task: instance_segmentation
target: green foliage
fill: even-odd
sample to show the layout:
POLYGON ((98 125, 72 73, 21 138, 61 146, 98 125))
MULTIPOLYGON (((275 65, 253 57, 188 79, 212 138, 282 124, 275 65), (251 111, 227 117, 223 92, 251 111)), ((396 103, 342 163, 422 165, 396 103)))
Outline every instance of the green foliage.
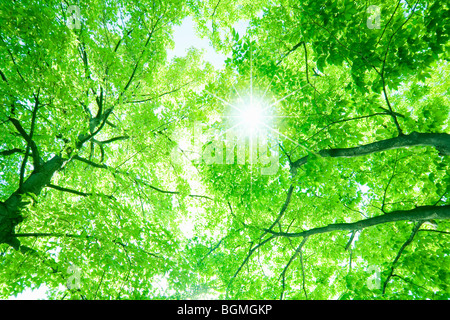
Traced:
POLYGON ((380 224, 359 230, 317 233, 308 237, 272 236, 272 232, 297 233, 331 225, 349 223, 423 206, 449 206, 450 179, 449 156, 441 154, 438 147, 425 143, 348 158, 322 157, 320 150, 358 147, 416 132, 449 134, 449 7, 442 1, 391 2, 371 1, 381 9, 380 29, 367 27, 367 1, 258 1, 91 1, 79 4, 81 29, 66 26, 68 10, 64 1, 24 1, 2 2, 0 37, 0 240, 6 233, 5 205, 17 193, 24 204, 15 204, 24 220, 12 228, 22 246, 16 251, 8 242, 0 243, 0 297, 5 298, 45 285, 49 299, 345 299, 448 299, 450 295, 449 221, 443 219, 424 223, 408 245, 404 246, 417 222, 413 219, 380 224), (267 164, 250 161, 250 153, 245 153, 245 163, 225 163, 207 164, 201 156, 214 140, 222 142, 230 127, 230 111, 251 93, 270 106, 272 122, 265 133, 278 141, 268 153, 277 159, 276 173, 260 174, 267 164), (172 31, 186 16, 192 16, 199 34, 210 40, 215 49, 228 55, 223 70, 215 70, 196 48, 168 62, 167 50, 173 47, 172 31), (20 173, 23 165, 24 179, 40 179, 30 144, 11 122, 16 118, 36 145, 45 164, 55 155, 64 159, 64 165, 51 173, 51 180, 38 192, 22 192, 20 173), (244 19, 251 25, 245 34, 238 34, 233 26, 244 19), (369 281, 376 270, 380 275, 380 287, 371 287, 369 281), (293 163, 307 155, 307 162, 293 171, 293 163), (75 265, 79 270, 79 277, 69 270, 75 265), (79 288, 70 285, 79 279, 79 288))

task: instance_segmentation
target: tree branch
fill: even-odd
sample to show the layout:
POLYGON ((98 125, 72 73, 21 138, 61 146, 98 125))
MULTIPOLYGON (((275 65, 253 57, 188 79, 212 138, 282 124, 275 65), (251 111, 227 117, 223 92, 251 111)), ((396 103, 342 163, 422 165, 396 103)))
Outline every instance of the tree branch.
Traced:
POLYGON ((218 0, 213 10, 213 12, 211 16, 211 18, 214 18, 216 11, 221 1, 222 0, 218 0))
POLYGON ((3 81, 4 81, 8 83, 8 81, 5 75, 1 70, 0 68, 0 75, 3 81))
POLYGON ((387 109, 386 111, 388 112, 381 113, 383 112, 375 113, 370 115, 354 117, 354 118, 341 119, 341 120, 334 121, 322 128, 307 139, 304 141, 307 141, 311 139, 317 135, 331 126, 335 124, 342 123, 350 121, 359 120, 368 118, 381 115, 386 115, 390 116, 390 114, 387 109))
POLYGON ((94 142, 98 144, 108 144, 113 142, 122 140, 126 140, 130 138, 128 135, 124 135, 126 136, 121 136, 117 137, 102 141, 99 141, 94 139, 94 142))
POLYGON ((28 135, 27 144, 24 158, 21 165, 20 172, 19 185, 19 189, 23 185, 26 165, 30 149, 34 145, 32 150, 33 154, 33 159, 34 167, 35 171, 38 171, 40 166, 40 160, 36 144, 33 140, 33 137, 36 119, 39 103, 39 96, 40 88, 35 98, 35 104, 32 112, 32 116, 30 132, 28 135))
POLYGON ((443 155, 450 155, 450 134, 442 133, 420 133, 414 132, 408 135, 399 136, 394 138, 379 141, 369 144, 351 148, 321 150, 319 153, 322 157, 341 157, 348 158, 366 155, 373 153, 406 147, 423 146, 430 146, 436 148, 443 155))
MULTIPOLYGON (((57 185, 49 184, 48 183, 47 187, 63 192, 71 193, 77 195, 85 197, 91 196, 94 194, 92 193, 88 193, 82 192, 75 190, 58 186, 57 185)), ((111 195, 106 195, 96 193, 99 195, 107 197, 111 199, 116 199, 111 195)))
POLYGON ((29 144, 33 154, 32 155, 35 168, 35 169, 39 168, 41 160, 40 158, 38 149, 36 144, 30 137, 26 132, 18 120, 10 117, 9 120, 14 126, 27 143, 28 144, 29 144))
POLYGON ((24 153, 24 150, 18 148, 14 148, 9 150, 0 151, 0 156, 7 156, 17 153, 24 153))
MULTIPOLYGON (((137 179, 133 179, 136 183, 140 183, 152 189, 161 193, 168 194, 178 195, 181 193, 177 191, 171 191, 163 190, 159 188, 155 187, 144 181, 137 179)), ((200 195, 190 194, 187 196, 195 198, 202 198, 214 201, 216 200, 208 196, 200 195)))
MULTIPOLYGON (((77 149, 81 149, 82 145, 94 137, 101 131, 108 120, 108 118, 112 113, 114 109, 114 105, 106 110, 104 114, 101 115, 101 119, 97 118, 92 118, 91 121, 95 120, 97 121, 102 120, 101 124, 100 125, 96 130, 91 133, 87 135, 81 135, 79 136, 79 140, 76 145, 77 149)), ((95 127, 98 125, 96 124, 93 126, 95 127)))
POLYGON ((81 157, 77 155, 74 155, 72 159, 77 160, 81 162, 85 163, 96 168, 108 169, 107 168, 109 167, 103 164, 98 164, 94 162, 87 159, 81 157))
MULTIPOLYGON (((7 52, 9 54, 19 76, 22 80, 22 81, 26 83, 26 81, 22 75, 14 57, 10 49, 8 48, 6 48, 7 52)), ((5 47, 6 47, 6 43, 1 35, 0 34, 0 38, 5 45, 5 47)), ((4 81, 7 81, 3 74, 3 76, 2 77, 4 81)))
MULTIPOLYGON (((418 1, 416 1, 411 13, 408 17, 400 26, 400 27, 395 30, 391 36, 388 42, 383 61, 381 73, 380 71, 379 74, 382 80, 383 90, 384 96, 390 112, 396 126, 398 132, 400 136, 404 134, 403 133, 400 127, 396 116, 394 113, 390 103, 388 97, 386 89, 385 76, 385 68, 390 45, 394 36, 410 19, 413 14, 418 1)), ((400 1, 397 6, 397 8, 400 4, 400 1)), ((392 18, 394 16, 391 16, 391 20, 392 18)), ((381 36, 380 39, 381 41, 381 36)))
POLYGON ((394 10, 389 20, 386 24, 376 44, 375 43, 375 48, 377 47, 383 36, 388 26, 392 20, 394 16, 402 1, 400 0, 394 10))
POLYGON ((291 48, 288 52, 284 54, 280 61, 278 61, 276 65, 278 66, 279 64, 293 52, 296 50, 302 45, 303 41, 302 41, 298 43, 291 48))
POLYGON ((384 72, 384 68, 383 67, 383 71, 381 74, 382 83, 383 87, 383 91, 386 103, 387 103, 389 109, 389 113, 391 116, 396 126, 398 132, 400 136, 403 135, 403 132, 398 122, 397 117, 394 112, 391 105, 387 94, 385 80, 383 72, 384 72))
POLYGON ((450 232, 438 230, 437 230, 421 229, 417 231, 420 232, 434 232, 444 234, 450 235, 450 232))
MULTIPOLYGON (((125 37, 125 36, 119 40, 116 45, 114 49, 115 54, 116 53, 121 43, 125 37)), ((134 29, 131 29, 131 30, 127 32, 126 36, 128 37, 134 29)))
POLYGON ((292 194, 294 189, 294 185, 292 183, 288 191, 285 202, 279 213, 277 218, 272 224, 269 228, 269 230, 272 230, 275 225, 280 221, 286 210, 290 202, 292 194))
POLYGON ((141 103, 154 100, 162 97, 169 94, 174 93, 189 85, 190 84, 196 80, 192 80, 188 82, 175 89, 168 91, 167 91, 156 96, 152 96, 152 97, 140 100, 135 100, 127 102, 128 103, 141 103))
POLYGON ((304 50, 305 55, 306 77, 308 83, 315 91, 316 92, 320 95, 320 93, 316 88, 310 81, 309 77, 308 56, 306 45, 306 43, 303 41, 302 43, 304 50))
POLYGON ((273 235, 272 236, 266 239, 249 250, 249 252, 244 260, 232 277, 229 282, 227 287, 226 294, 228 297, 228 292, 234 280, 241 270, 245 265, 248 261, 252 255, 257 249, 265 244, 277 236, 273 235))
MULTIPOLYGON (((284 299, 283 298, 284 293, 285 289, 285 275, 288 269, 291 264, 300 253, 301 255, 301 250, 303 246, 306 242, 308 238, 309 237, 304 237, 302 241, 295 251, 295 253, 293 254, 285 267, 279 277, 279 279, 282 278, 282 291, 280 295, 280 300, 284 299)), ((305 289, 304 284, 304 272, 303 275, 303 288, 305 289)), ((303 262, 302 264, 302 273, 303 271, 303 262)), ((306 295, 306 291, 305 291, 305 295, 306 295)))
POLYGON ((422 206, 409 210, 401 210, 390 212, 386 214, 366 219, 351 223, 340 223, 332 224, 322 227, 315 228, 296 233, 277 232, 267 229, 264 230, 276 237, 288 237, 292 238, 297 237, 305 237, 317 234, 327 233, 337 231, 351 231, 351 232, 378 225, 400 221, 424 221, 434 219, 439 219, 450 220, 450 205, 444 206, 422 206))
POLYGON ((392 264, 391 268, 390 273, 384 283, 382 293, 384 296, 386 289, 387 285, 391 278, 392 277, 395 266, 395 265, 398 261, 400 259, 401 255, 406 247, 412 242, 419 229, 423 223, 425 221, 419 221, 414 227, 412 231, 410 236, 402 246, 399 251, 392 264))
POLYGON ((307 155, 295 161, 291 164, 290 171, 293 176, 295 176, 297 173, 297 169, 303 165, 306 164, 309 158, 309 156, 307 155))
POLYGON ((12 234, 12 236, 17 237, 61 237, 80 238, 86 238, 89 236, 83 236, 74 234, 56 233, 20 233, 18 234, 12 234))
POLYGON ((143 49, 141 52, 139 57, 135 65, 127 83, 126 84, 120 96, 123 96, 131 84, 135 75, 140 62, 142 58, 146 48, 148 44, 153 36, 154 31, 155 31, 158 24, 162 17, 159 17, 156 22, 152 28, 152 30, 150 32, 143 49))
POLYGON ((385 210, 384 210, 386 203, 386 199, 387 191, 395 175, 395 172, 398 161, 398 153, 397 151, 394 166, 393 171, 392 169, 392 174, 384 190, 384 194, 382 203, 381 210, 384 214, 385 212, 385 210))
POLYGON ((46 186, 48 187, 59 191, 66 192, 82 196, 88 196, 93 195, 90 193, 86 193, 78 191, 75 190, 62 187, 51 184, 50 184, 46 186))
POLYGON ((355 229, 353 232, 352 230, 351 236, 345 248, 345 252, 346 250, 347 252, 350 247, 352 243, 357 232, 355 229))
POLYGON ((409 284, 417 287, 429 292, 430 292, 432 291, 422 286, 416 284, 411 281, 408 280, 403 277, 400 276, 396 274, 392 274, 392 277, 396 277, 404 281, 405 282, 409 283, 409 284))

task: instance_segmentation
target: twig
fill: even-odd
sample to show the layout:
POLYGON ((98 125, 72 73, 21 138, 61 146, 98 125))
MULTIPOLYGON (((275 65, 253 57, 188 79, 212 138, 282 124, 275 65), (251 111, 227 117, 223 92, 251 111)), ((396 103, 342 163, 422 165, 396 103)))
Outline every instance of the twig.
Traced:
POLYGON ((270 232, 276 224, 278 224, 285 212, 290 202, 292 194, 294 189, 294 185, 292 183, 290 187, 291 188, 289 188, 285 202, 279 213, 277 218, 268 229, 270 232))
POLYGON ((352 230, 351 236, 345 248, 345 252, 346 250, 347 252, 350 247, 357 232, 355 229, 353 232, 352 230))
MULTIPOLYGON (((82 192, 75 190, 58 186, 57 185, 49 184, 48 183, 47 187, 63 192, 71 193, 77 195, 81 196, 86 197, 94 195, 93 193, 88 193, 82 192)), ((96 195, 101 196, 103 196, 113 200, 117 200, 116 199, 113 195, 105 195, 100 193, 96 193, 96 195)))
POLYGON ((226 292, 227 297, 228 295, 228 293, 231 286, 234 280, 239 273, 242 269, 247 263, 250 258, 256 249, 260 248, 262 246, 274 238, 276 237, 274 236, 270 236, 270 237, 266 239, 249 250, 249 252, 244 260, 239 267, 230 280, 227 287, 226 292))
MULTIPOLYGON (((293 254, 285 267, 279 277, 279 279, 282 278, 282 291, 280 295, 280 300, 284 299, 283 298, 284 293, 285 289, 285 275, 288 269, 291 264, 300 253, 301 256, 301 250, 306 241, 307 241, 308 237, 304 237, 302 241, 297 248, 294 254, 293 254)), ((305 289, 304 284, 305 286, 304 277, 304 272, 303 275, 303 288, 305 289)), ((303 264, 301 260, 302 270, 303 273, 303 264)), ((306 296, 306 292, 305 290, 305 294, 306 296)))
POLYGON ((417 222, 413 229, 410 236, 402 246, 399 251, 392 264, 390 272, 385 282, 384 283, 382 293, 384 296, 386 289, 387 285, 393 275, 393 272, 396 264, 400 258, 405 248, 413 241, 414 237, 423 223, 423 221, 417 222))
POLYGON ((396 156, 393 169, 392 172, 392 174, 385 188, 384 193, 381 209, 382 212, 385 213, 386 213, 384 209, 385 207, 386 202, 385 204, 386 199, 387 191, 395 175, 395 172, 398 161, 398 150, 397 148, 396 156))
POLYGON ((381 34, 379 39, 375 45, 375 49, 377 47, 383 36, 388 26, 392 20, 395 14, 401 3, 401 0, 400 0, 397 5, 389 20, 386 24, 381 34))

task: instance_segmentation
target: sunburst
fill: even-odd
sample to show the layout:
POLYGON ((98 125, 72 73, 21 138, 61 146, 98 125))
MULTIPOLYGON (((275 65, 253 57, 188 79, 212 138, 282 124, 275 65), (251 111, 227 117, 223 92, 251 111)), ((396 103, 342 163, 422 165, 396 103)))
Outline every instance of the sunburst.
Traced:
MULTIPOLYGON (((279 99, 275 99, 271 94, 270 90, 273 80, 261 91, 258 85, 254 86, 253 80, 252 63, 250 69, 250 78, 247 89, 239 90, 236 88, 237 84, 232 83, 234 93, 231 98, 225 99, 211 92, 205 91, 211 95, 222 103, 227 111, 222 117, 227 120, 227 129, 222 131, 219 136, 224 136, 231 131, 248 141, 250 151, 262 139, 266 141, 272 140, 270 151, 272 154, 276 153, 278 167, 279 148, 280 140, 288 140, 293 143, 296 147, 300 147, 310 152, 308 148, 284 134, 278 128, 279 120, 285 118, 299 118, 300 116, 291 114, 285 115, 281 114, 279 107, 283 101, 300 92, 302 88, 296 90, 288 93, 279 99)), ((252 198, 253 180, 253 164, 255 159, 252 159, 253 152, 249 152, 250 176, 250 198, 252 198)))
POLYGON ((288 118, 298 118, 301 116, 295 115, 281 115, 277 107, 285 100, 291 96, 299 92, 303 87, 289 93, 278 99, 268 98, 268 95, 272 81, 266 86, 261 95, 254 87, 253 80, 250 77, 249 86, 246 90, 240 92, 236 88, 235 84, 232 84, 235 92, 235 97, 231 100, 224 99, 209 91, 204 90, 225 105, 228 109, 225 115, 220 117, 228 120, 228 128, 221 132, 220 136, 224 136, 231 131, 236 132, 239 136, 247 139, 251 145, 256 143, 257 139, 265 138, 266 139, 277 139, 282 138, 290 141, 299 147, 311 152, 308 148, 284 134, 277 128, 279 124, 279 119, 288 118))

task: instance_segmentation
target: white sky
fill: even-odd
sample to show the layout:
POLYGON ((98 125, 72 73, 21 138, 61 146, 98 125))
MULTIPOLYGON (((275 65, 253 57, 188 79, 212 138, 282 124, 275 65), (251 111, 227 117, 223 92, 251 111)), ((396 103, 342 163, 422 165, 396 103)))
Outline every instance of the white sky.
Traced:
MULTIPOLYGON (((217 52, 211 47, 208 39, 202 39, 196 35, 195 28, 195 24, 190 16, 183 20, 182 25, 174 27, 174 34, 175 48, 172 50, 168 50, 168 60, 171 60, 175 56, 181 57, 186 55, 187 49, 193 47, 204 50, 204 59, 213 64, 216 69, 220 69, 224 67, 224 62, 227 57, 223 53, 217 52)), ((240 21, 233 26, 240 36, 244 35, 249 24, 248 21, 240 21)))
POLYGON ((31 289, 27 288, 24 292, 18 295, 16 296, 18 297, 12 296, 8 299, 10 300, 33 300, 46 299, 46 295, 45 295, 47 288, 44 286, 42 286, 38 289, 31 289))

